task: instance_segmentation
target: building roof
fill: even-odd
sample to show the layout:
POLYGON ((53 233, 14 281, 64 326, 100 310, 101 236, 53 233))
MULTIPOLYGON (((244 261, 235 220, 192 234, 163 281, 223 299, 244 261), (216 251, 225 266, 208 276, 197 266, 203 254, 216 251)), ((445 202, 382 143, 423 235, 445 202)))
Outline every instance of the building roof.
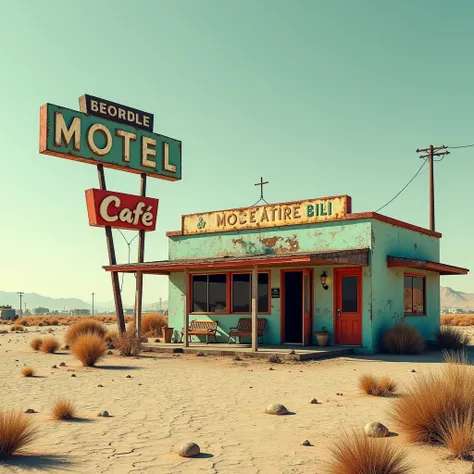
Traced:
POLYGON ((106 266, 103 269, 110 271, 130 273, 142 272, 143 273, 167 275, 171 272, 189 270, 205 270, 223 268, 251 268, 254 264, 263 267, 301 265, 338 265, 336 264, 366 266, 369 262, 369 248, 362 248, 358 249, 324 251, 307 253, 271 254, 219 257, 211 258, 166 260, 162 261, 106 266))
POLYGON ((425 270, 436 272, 442 275, 465 275, 470 271, 465 268, 424 260, 393 256, 387 256, 387 267, 400 267, 425 270))

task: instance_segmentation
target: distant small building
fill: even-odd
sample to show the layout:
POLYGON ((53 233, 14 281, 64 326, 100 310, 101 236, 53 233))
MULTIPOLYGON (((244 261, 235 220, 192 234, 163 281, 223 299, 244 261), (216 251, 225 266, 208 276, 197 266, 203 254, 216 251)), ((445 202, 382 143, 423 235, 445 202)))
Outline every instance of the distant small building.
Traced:
POLYGON ((71 309, 71 314, 77 316, 86 316, 90 315, 90 310, 88 309, 73 309, 72 311, 71 309))
POLYGON ((14 309, 10 306, 0 306, 0 319, 5 320, 15 320, 17 316, 16 314, 16 310, 14 309))

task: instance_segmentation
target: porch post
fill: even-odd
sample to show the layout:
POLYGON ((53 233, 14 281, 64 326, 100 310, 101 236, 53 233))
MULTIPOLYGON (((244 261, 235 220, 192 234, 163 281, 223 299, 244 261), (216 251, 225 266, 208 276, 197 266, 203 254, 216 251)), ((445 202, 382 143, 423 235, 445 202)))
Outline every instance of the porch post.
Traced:
POLYGON ((184 293, 183 291, 184 314, 183 339, 184 347, 189 347, 188 335, 189 321, 189 315, 188 294, 188 290, 189 274, 188 270, 185 270, 184 275, 184 293))
POLYGON ((143 300, 143 276, 142 272, 137 272, 136 277, 136 283, 135 306, 135 328, 136 336, 141 339, 142 304, 143 300))
POLYGON ((251 287, 252 299, 252 352, 256 352, 258 349, 258 325, 257 316, 258 304, 257 306, 258 298, 258 274, 257 267, 255 264, 252 269, 252 283, 251 287))

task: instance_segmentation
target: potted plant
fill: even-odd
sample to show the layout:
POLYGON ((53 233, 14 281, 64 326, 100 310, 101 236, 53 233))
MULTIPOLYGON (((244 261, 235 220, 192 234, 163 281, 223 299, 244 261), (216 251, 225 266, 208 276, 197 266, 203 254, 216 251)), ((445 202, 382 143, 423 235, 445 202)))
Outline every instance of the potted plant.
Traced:
POLYGON ((322 327, 321 331, 317 331, 315 334, 317 341, 319 346, 325 346, 328 344, 329 338, 329 331, 325 328, 327 327, 322 327))

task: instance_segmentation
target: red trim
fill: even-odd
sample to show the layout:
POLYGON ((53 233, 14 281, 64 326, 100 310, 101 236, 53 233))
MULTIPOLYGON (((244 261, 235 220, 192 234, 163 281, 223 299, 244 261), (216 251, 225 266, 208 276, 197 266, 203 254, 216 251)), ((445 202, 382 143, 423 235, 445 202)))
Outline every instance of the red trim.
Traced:
POLYGON ((285 324, 284 312, 285 304, 285 280, 284 278, 285 274, 285 270, 280 270, 280 344, 283 344, 284 340, 285 324))
POLYGON ((333 319, 333 324, 334 344, 339 344, 338 338, 337 338, 336 321, 337 316, 336 315, 339 293, 343 290, 339 284, 339 275, 347 275, 351 276, 353 275, 358 276, 359 281, 358 290, 358 313, 360 314, 361 322, 361 329, 360 333, 361 343, 362 345, 363 327, 362 288, 363 281, 362 283, 363 276, 362 267, 349 267, 345 268, 334 268, 334 279, 333 284, 334 288, 333 292, 334 296, 333 319))
POLYGON ((412 259, 400 257, 387 256, 387 266, 390 268, 410 268, 437 272, 444 275, 463 275, 468 274, 469 270, 465 268, 446 265, 441 263, 433 262, 422 260, 412 259))
MULTIPOLYGON (((419 317, 427 316, 426 297, 426 275, 418 274, 419 273, 404 272, 404 277, 421 278, 423 281, 423 313, 408 313, 404 311, 404 316, 421 316, 419 317)), ((412 294, 412 308, 413 306, 413 293, 412 294)), ((403 287, 405 292, 405 281, 403 287)), ((405 300, 404 302, 404 307, 405 305, 405 300)), ((404 294, 403 297, 405 296, 404 294)), ((412 290, 413 291, 413 287, 412 290)))
MULTIPOLYGON (((348 213, 344 218, 338 219, 333 219, 329 221, 321 222, 316 222, 313 224, 325 224, 328 222, 341 222, 354 220, 373 219, 406 229, 438 238, 442 237, 441 233, 433 231, 396 219, 373 212, 366 212, 364 213, 348 213)), ((166 233, 167 237, 175 237, 183 235, 183 231, 179 230, 177 231, 170 231, 166 233)), ((248 229, 241 232, 251 232, 253 229, 248 229)), ((349 206, 349 201, 347 202, 348 208, 351 208, 351 203, 349 206)), ((198 234, 201 235, 211 235, 210 234, 198 234)), ((259 231, 262 229, 254 229, 259 231)), ((267 229, 272 229, 271 227, 267 229)))

